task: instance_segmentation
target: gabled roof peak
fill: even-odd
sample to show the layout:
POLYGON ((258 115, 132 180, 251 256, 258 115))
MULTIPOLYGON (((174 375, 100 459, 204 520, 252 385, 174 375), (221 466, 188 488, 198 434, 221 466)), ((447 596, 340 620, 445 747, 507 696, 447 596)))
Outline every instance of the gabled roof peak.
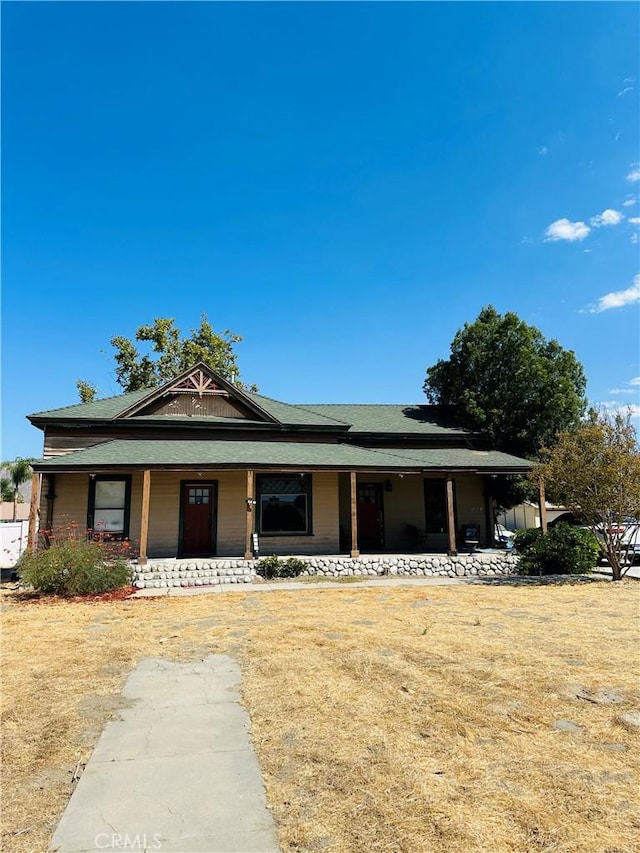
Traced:
POLYGON ((123 419, 142 414, 157 402, 171 396, 178 397, 185 394, 196 395, 201 399, 212 396, 221 397, 240 404, 251 412, 258 420, 274 423, 281 422, 253 400, 248 394, 203 362, 199 362, 178 375, 131 404, 116 414, 114 419, 123 419))

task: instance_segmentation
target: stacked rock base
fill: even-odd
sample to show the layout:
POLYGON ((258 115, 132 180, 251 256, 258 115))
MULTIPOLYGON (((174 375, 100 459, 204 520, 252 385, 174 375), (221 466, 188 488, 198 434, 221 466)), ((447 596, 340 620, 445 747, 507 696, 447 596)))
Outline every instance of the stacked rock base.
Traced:
POLYGON ((255 575, 256 562, 237 558, 224 560, 214 559, 150 561, 145 566, 133 565, 133 585, 137 588, 155 588, 178 587, 209 586, 224 584, 238 584, 251 583, 255 575))
POLYGON ((359 558, 341 557, 315 557, 303 558, 308 566, 307 571, 302 574, 333 576, 377 576, 381 575, 400 576, 444 576, 455 577, 505 575, 514 574, 518 561, 517 555, 504 552, 488 554, 462 554, 452 557, 440 554, 434 555, 363 555, 359 558))
MULTIPOLYGON (((516 571, 518 556, 507 552, 493 553, 463 554, 451 557, 446 555, 363 555, 358 558, 342 556, 299 557, 307 566, 301 575, 312 576, 317 575, 329 577, 363 576, 444 576, 453 577, 510 575, 516 571)), ((251 583, 255 579, 258 560, 237 559, 168 560, 151 561, 145 566, 134 565, 134 587, 141 588, 185 587, 251 583)))

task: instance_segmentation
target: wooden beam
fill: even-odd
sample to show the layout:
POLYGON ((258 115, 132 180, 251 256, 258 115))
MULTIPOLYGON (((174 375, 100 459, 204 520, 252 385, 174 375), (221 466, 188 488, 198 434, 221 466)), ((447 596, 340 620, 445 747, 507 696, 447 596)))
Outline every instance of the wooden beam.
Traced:
POLYGON ((49 532, 53 529, 54 507, 54 502, 56 497, 55 492, 55 474, 47 474, 47 495, 46 493, 47 508, 45 526, 45 531, 49 532))
POLYGON ((540 474, 538 483, 539 487, 539 502, 540 524, 543 534, 547 532, 548 526, 547 522, 546 505, 545 484, 544 477, 540 474))
POLYGON ((255 478, 253 470, 247 470, 246 505, 246 530, 245 553, 245 559, 250 561, 253 557, 253 541, 255 510, 255 478))
POLYGON ((448 539, 449 549, 448 553, 450 557, 457 555, 456 533, 455 524, 454 497, 454 483, 452 474, 446 475, 446 497, 447 519, 448 539))
POLYGON ((39 506, 40 492, 41 474, 33 471, 28 530, 28 549, 30 553, 34 553, 37 548, 39 506))
POLYGON ((350 557, 355 558, 360 556, 358 545, 358 530, 357 507, 357 476, 355 471, 350 472, 350 497, 351 519, 351 546, 350 557))
POLYGON ((149 469, 144 469, 143 474, 142 501, 141 512, 140 545, 138 564, 143 565, 147 564, 147 551, 148 539, 149 517, 150 495, 150 477, 151 473, 149 469))

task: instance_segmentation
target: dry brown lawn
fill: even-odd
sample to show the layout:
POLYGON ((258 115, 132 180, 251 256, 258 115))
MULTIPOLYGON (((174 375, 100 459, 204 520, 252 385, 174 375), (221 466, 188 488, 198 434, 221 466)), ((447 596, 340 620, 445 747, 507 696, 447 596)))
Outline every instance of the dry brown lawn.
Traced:
POLYGON ((121 687, 138 660, 149 655, 188 660, 219 651, 236 655, 242 667, 244 699, 252 718, 252 731, 283 851, 401 851, 405 853, 495 853, 540 851, 626 853, 640 850, 638 734, 615 719, 622 713, 640 710, 638 652, 639 584, 629 581, 542 586, 471 586, 353 589, 312 587, 301 592, 236 593, 102 603, 20 602, 12 594, 3 597, 3 849, 17 853, 44 851, 71 793, 73 770, 89 756, 107 718, 117 712, 121 687), (553 730, 552 723, 563 718, 581 727, 579 732, 553 730), (593 701, 602 689, 615 692, 613 704, 593 701))

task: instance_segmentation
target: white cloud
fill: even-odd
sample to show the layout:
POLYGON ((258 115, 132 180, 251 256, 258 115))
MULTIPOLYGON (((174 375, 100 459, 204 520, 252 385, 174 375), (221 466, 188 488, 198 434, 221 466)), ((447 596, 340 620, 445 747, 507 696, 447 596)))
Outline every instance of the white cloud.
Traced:
POLYGON ((617 93, 617 97, 623 96, 634 91, 632 86, 628 86, 623 89, 617 93))
POLYGON ((615 388, 609 389, 607 393, 611 395, 624 395, 637 394, 640 389, 640 376, 629 380, 625 387, 621 388, 615 388))
POLYGON ((600 313, 606 310, 624 307, 624 306, 640 302, 640 274, 637 274, 634 278, 633 284, 629 288, 619 291, 611 292, 599 298, 598 301, 589 308, 590 313, 600 313))
POLYGON ((640 181, 640 164, 635 163, 630 166, 631 170, 626 177, 629 182, 636 182, 640 181))
POLYGON ((546 156, 547 155, 549 150, 547 146, 545 145, 544 145, 537 148, 537 153, 542 156, 546 156))
POLYGON ((635 205, 638 201, 638 197, 630 195, 622 202, 622 205, 626 207, 635 205))
POLYGON ((545 233, 545 242, 563 240, 571 242, 580 241, 586 238, 590 232, 590 228, 583 221, 572 222, 566 218, 562 218, 549 225, 545 233))
POLYGON ((620 404, 619 401, 600 401, 595 404, 597 408, 601 409, 612 415, 621 414, 624 418, 629 412, 632 418, 640 418, 640 405, 634 404, 620 404))
POLYGON ((640 225, 640 217, 630 217, 628 220, 629 223, 633 225, 640 225))
POLYGON ((639 243, 640 242, 640 238, 638 234, 639 233, 633 233, 630 239, 630 242, 635 245, 639 243))
POLYGON ((601 214, 591 217, 590 223, 595 229, 603 226, 610 226, 619 224, 625 217, 618 211, 611 209, 605 209, 601 214))

